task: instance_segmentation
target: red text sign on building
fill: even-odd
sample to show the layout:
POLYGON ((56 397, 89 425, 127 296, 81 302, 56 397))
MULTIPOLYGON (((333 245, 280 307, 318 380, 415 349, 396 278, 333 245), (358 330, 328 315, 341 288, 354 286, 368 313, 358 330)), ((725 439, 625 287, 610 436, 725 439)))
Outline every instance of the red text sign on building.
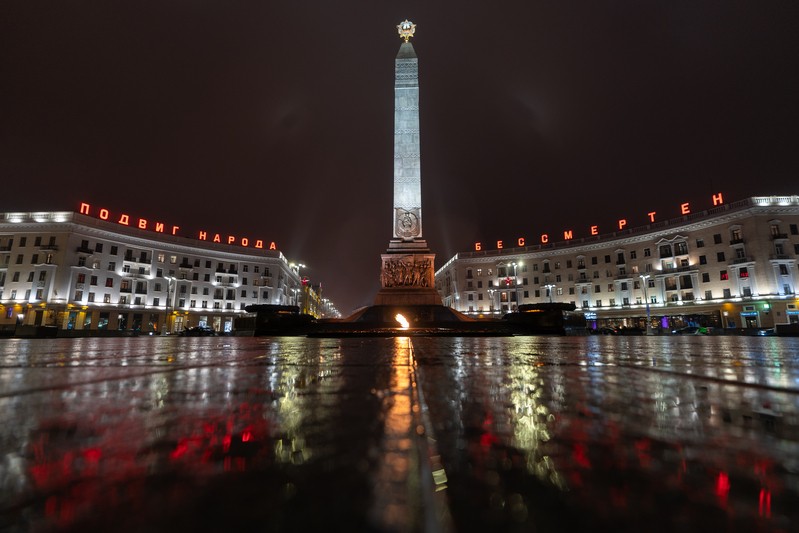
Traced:
MULTIPOLYGON (((690 202, 680 203, 679 210, 681 215, 687 215, 691 213, 690 202)), ((711 198, 714 207, 724 203, 722 193, 713 194, 711 198)), ((568 229, 563 231, 563 241, 573 240, 573 229, 568 229)), ((617 222, 617 230, 624 230, 628 224, 627 219, 619 219, 617 222)), ((545 244, 549 243, 551 239, 549 234, 544 233, 540 235, 540 243, 545 244)), ((599 227, 596 225, 590 225, 589 230, 591 236, 599 235, 599 227)), ((656 211, 646 213, 650 223, 655 222, 656 211)), ((526 242, 524 236, 517 239, 517 247, 524 247, 526 242)), ((483 248, 482 242, 474 242, 475 251, 481 251, 483 248)), ((496 243, 496 249, 504 249, 504 241, 499 239, 496 243)))
MULTIPOLYGON (((86 203, 80 203, 80 213, 89 216, 95 216, 103 220, 114 222, 125 226, 162 233, 173 235, 177 235, 180 227, 175 225, 169 226, 162 222, 155 222, 142 218, 133 219, 127 214, 119 214, 117 220, 117 215, 112 215, 108 209, 102 208, 95 210, 97 214, 92 214, 92 208, 90 204, 86 203)), ((199 231, 196 238, 200 240, 239 246, 261 249, 277 250, 276 242, 271 241, 266 245, 264 240, 258 239, 252 240, 247 237, 240 237, 229 235, 223 236, 218 233, 211 234, 205 231, 199 231)))

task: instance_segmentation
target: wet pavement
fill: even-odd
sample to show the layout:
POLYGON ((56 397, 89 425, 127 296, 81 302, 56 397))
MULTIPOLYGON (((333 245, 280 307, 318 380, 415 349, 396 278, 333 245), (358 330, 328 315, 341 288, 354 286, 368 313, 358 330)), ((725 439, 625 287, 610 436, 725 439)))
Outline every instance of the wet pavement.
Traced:
POLYGON ((268 531, 488 531, 797 531, 799 511, 799 339, 767 337, 600 337, 376 338, 332 339, 201 337, 0 340, 0 531, 159 531, 245 528, 268 531))

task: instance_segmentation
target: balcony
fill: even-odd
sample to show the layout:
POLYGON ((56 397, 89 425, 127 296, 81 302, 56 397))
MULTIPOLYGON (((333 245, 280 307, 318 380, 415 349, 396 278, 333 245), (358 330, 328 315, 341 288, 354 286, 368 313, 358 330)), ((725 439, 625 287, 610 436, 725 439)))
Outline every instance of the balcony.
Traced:
POLYGON ((774 254, 770 256, 770 260, 791 260, 791 256, 784 254, 774 254))
POLYGON ((729 244, 731 245, 735 245, 744 244, 744 240, 741 238, 734 238, 736 239, 731 239, 729 244))
POLYGON ((753 258, 748 256, 744 256, 742 257, 738 257, 733 259, 729 264, 731 265, 735 265, 754 262, 753 258))
POLYGON ((770 236, 773 240, 784 239, 788 239, 788 235, 785 233, 774 233, 770 236))
POLYGON ((11 250, 11 245, 8 245, 4 246, 0 246, 0 252, 10 252, 11 250))
POLYGON ((181 262, 178 266, 178 268, 183 269, 190 269, 194 268, 193 265, 187 262, 181 262))
POLYGON ((658 276, 667 275, 683 273, 698 272, 699 270, 696 265, 692 266, 690 265, 688 266, 684 266, 665 269, 659 271, 655 271, 654 274, 658 276))
POLYGON ((46 245, 41 245, 37 248, 42 251, 58 251, 59 247, 57 245, 53 244, 44 244, 46 245))
POLYGON ((76 249, 77 254, 78 253, 85 254, 93 254, 94 250, 88 247, 80 246, 76 249))

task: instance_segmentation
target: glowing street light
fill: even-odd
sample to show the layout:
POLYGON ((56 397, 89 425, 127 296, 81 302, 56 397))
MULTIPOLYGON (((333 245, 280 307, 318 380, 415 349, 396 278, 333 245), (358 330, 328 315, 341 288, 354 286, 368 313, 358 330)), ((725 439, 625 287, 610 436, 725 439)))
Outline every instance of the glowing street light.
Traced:
POLYGON ((647 317, 646 322, 646 335, 652 335, 651 329, 650 310, 650 305, 647 288, 647 281, 650 275, 646 274, 642 274, 638 277, 640 277, 642 284, 644 293, 644 297, 646 306, 646 313, 647 317))
POLYGON ((547 294, 549 298, 549 303, 553 303, 553 297, 552 292, 555 287, 556 289, 556 285, 552 284, 547 284, 543 286, 547 289, 547 294))

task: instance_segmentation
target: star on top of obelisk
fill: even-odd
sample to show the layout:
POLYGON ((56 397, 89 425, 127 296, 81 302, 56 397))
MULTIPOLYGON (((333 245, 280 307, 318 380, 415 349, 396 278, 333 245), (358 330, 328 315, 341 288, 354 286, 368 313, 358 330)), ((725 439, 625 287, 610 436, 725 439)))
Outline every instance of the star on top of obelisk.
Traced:
POLYGON ((407 43, 414 34, 417 25, 406 19, 398 25, 397 24, 397 29, 400 37, 407 43))

